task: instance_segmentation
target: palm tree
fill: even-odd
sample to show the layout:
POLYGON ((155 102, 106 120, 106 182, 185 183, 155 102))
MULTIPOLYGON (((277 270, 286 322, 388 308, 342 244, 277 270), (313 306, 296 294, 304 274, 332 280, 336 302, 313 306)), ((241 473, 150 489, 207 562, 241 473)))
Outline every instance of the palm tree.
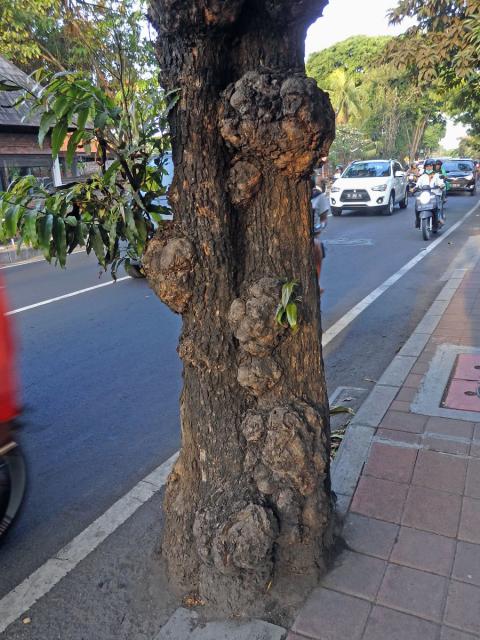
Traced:
POLYGON ((328 76, 325 88, 331 93, 330 97, 335 110, 337 124, 342 125, 347 124, 352 117, 357 118, 361 115, 362 109, 361 110, 360 90, 356 85, 353 76, 347 73, 344 68, 337 68, 328 76))

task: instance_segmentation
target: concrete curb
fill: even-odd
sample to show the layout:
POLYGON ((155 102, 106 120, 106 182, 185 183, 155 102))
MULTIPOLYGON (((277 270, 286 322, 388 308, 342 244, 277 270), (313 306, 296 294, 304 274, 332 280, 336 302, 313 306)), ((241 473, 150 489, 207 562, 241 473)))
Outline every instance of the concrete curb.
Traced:
POLYGON ((246 622, 236 622, 231 620, 207 622, 202 622, 198 614, 194 611, 183 608, 178 608, 161 630, 154 640, 284 640, 288 630, 272 624, 258 620, 254 620, 246 622))
POLYGON ((41 250, 29 248, 21 248, 19 252, 15 244, 10 247, 0 247, 0 266, 8 265, 38 257, 43 255, 41 250))
POLYGON ((331 466, 332 487, 337 496, 337 512, 342 516, 346 515, 352 498, 370 449, 376 430, 388 409, 437 326, 466 273, 465 269, 455 269, 429 309, 405 344, 389 365, 349 425, 341 445, 331 466))

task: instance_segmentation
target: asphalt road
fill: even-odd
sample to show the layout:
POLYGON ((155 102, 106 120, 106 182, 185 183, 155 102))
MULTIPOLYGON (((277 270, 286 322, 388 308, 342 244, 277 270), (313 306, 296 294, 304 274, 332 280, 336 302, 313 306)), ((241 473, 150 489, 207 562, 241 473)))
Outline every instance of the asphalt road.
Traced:
MULTIPOLYGON (((29 462, 30 489, 23 513, 13 534, 0 549, 0 598, 36 569, 179 447, 178 399, 181 387, 181 366, 175 351, 181 323, 150 291, 145 281, 127 280, 14 315, 20 346, 20 371, 26 412, 22 440, 29 462)), ((466 222, 370 306, 324 349, 329 394, 339 387, 360 388, 356 402, 360 402, 413 330, 443 285, 441 279, 470 235, 480 233, 480 208, 466 222)), ((330 219, 325 237, 327 252, 321 280, 326 291, 322 299, 323 328, 327 329, 426 246, 413 224, 413 205, 406 210, 396 209, 393 217, 353 213, 330 219)), ((93 258, 81 253, 72 256, 66 272, 41 262, 4 269, 13 310, 108 281, 108 273, 101 276, 93 258)), ((448 208, 448 226, 459 220, 479 199, 468 196, 450 196, 448 208)))

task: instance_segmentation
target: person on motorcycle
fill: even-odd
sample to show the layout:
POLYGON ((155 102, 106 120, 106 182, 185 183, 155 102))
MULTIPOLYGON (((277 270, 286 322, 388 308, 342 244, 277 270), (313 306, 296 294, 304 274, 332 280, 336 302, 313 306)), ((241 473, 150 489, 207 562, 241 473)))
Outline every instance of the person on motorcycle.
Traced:
POLYGON ((325 248, 324 244, 320 239, 322 231, 326 228, 328 215, 330 209, 329 200, 325 192, 325 182, 320 180, 320 176, 318 176, 311 181, 312 192, 311 197, 311 203, 313 219, 313 231, 314 253, 314 259, 320 293, 323 294, 324 290, 320 285, 320 278, 322 263, 325 256, 325 248))
POLYGON ((7 315, 7 307, 5 286, 0 278, 0 454, 12 444, 12 435, 11 426, 12 420, 19 415, 16 394, 16 384, 14 366, 14 353, 13 338, 7 315))
POLYGON ((335 179, 336 179, 340 178, 343 172, 343 167, 342 165, 338 165, 335 170, 333 177, 335 179))
MULTIPOLYGON (((424 187, 429 187, 432 189, 436 189, 440 190, 444 188, 445 184, 440 174, 434 172, 434 164, 433 160, 425 160, 424 171, 417 179, 417 190, 420 190, 424 187)), ((418 211, 415 211, 416 215, 416 228, 420 228, 420 220, 418 211)), ((444 222, 439 215, 439 225, 443 226, 444 222)))
POLYGON ((445 202, 447 198, 447 193, 449 189, 449 184, 447 180, 447 175, 446 171, 443 166, 443 164, 441 160, 436 160, 435 163, 434 172, 440 176, 445 183, 445 185, 444 202, 445 202))

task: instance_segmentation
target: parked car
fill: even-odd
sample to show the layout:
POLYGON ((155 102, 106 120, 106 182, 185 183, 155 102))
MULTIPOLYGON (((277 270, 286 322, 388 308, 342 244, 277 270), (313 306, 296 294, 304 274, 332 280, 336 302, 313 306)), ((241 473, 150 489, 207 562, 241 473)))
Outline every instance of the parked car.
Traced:
POLYGON ((476 192, 476 172, 474 159, 458 159, 446 158, 442 160, 442 166, 449 184, 449 191, 468 191, 473 196, 476 192))
POLYGON ((356 161, 350 164, 339 179, 333 183, 330 192, 330 202, 332 214, 338 216, 345 210, 367 209, 381 212, 387 215, 392 215, 395 205, 399 204, 400 208, 406 208, 408 204, 407 176, 400 163, 395 160, 376 159, 378 160, 356 161))

